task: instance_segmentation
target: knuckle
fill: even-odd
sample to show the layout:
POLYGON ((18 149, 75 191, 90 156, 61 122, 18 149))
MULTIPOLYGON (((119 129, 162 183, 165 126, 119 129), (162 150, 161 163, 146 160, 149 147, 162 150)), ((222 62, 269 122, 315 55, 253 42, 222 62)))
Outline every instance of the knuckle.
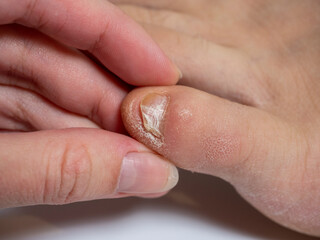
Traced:
POLYGON ((5 80, 1 80, 11 85, 16 85, 26 89, 35 90, 39 90, 43 91, 45 90, 41 83, 35 62, 42 54, 48 54, 43 50, 43 46, 41 42, 39 42, 39 37, 38 33, 32 30, 19 26, 10 26, 0 30, 6 31, 6 34, 3 36, 0 35, 0 48, 5 49, 4 55, 9 56, 9 59, 5 58, 4 57, 0 58, 0 69, 5 75, 5 80))
POLYGON ((38 0, 28 0, 27 3, 25 10, 25 16, 28 17, 32 16, 35 10, 36 5, 37 7, 38 0))
POLYGON ((46 11, 46 9, 42 7, 40 12, 39 4, 39 0, 28 0, 27 3, 25 10, 25 12, 23 18, 27 20, 30 24, 33 27, 41 29, 41 28, 47 24, 46 11))
POLYGON ((44 197, 44 203, 63 204, 74 202, 85 198, 87 193, 91 176, 92 164, 92 159, 88 147, 82 144, 67 144, 50 149, 55 149, 53 153, 49 154, 47 158, 48 164, 45 184, 44 197))
POLYGON ((4 55, 9 56, 9 59, 2 57, 0 61, 1 69, 7 76, 12 77, 10 76, 17 77, 26 77, 27 64, 26 60, 29 55, 34 49, 34 42, 26 32, 27 32, 25 28, 18 26, 9 26, 11 27, 6 26, 6 27, 0 29, 0 48, 4 50, 4 55))
POLYGON ((14 27, 16 28, 11 28, 12 34, 8 34, 6 39, 3 39, 2 42, 3 46, 6 47, 8 56, 12 55, 14 57, 13 60, 9 61, 5 64, 5 70, 8 76, 25 78, 29 80, 35 77, 33 69, 30 64, 30 55, 37 51, 36 47, 36 43, 33 38, 28 33, 25 28, 19 27, 14 27), (20 31, 18 33, 12 31, 20 31))
POLYGON ((105 47, 103 43, 103 42, 109 31, 111 23, 109 19, 106 19, 104 25, 98 33, 97 36, 89 48, 89 52, 94 53, 100 50, 102 48, 100 47, 105 47))

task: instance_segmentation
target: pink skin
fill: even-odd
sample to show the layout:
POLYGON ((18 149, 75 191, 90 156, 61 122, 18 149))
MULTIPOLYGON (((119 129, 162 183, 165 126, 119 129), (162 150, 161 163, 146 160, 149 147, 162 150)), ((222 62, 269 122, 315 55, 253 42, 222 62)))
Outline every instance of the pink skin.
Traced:
POLYGON ((171 85, 176 83, 180 75, 179 70, 165 55, 140 26, 107 1, 98 0, 88 1, 59 0, 55 1, 36 0, 14 1, 0 1, 0 47, 2 51, 0 61, 0 207, 7 207, 38 204, 59 204, 96 199, 132 196, 147 196, 160 195, 173 187, 178 179, 174 166, 149 150, 135 140, 120 134, 125 132, 120 115, 120 106, 123 99, 132 86, 159 85, 171 85), (123 176, 127 176, 125 190, 121 189, 123 176), (131 164, 122 164, 127 160, 131 164))
POLYGON ((62 43, 71 47, 83 50, 87 50, 99 59, 104 66, 128 83, 136 86, 147 85, 161 85, 174 84, 179 77, 179 73, 173 64, 165 56, 155 43, 152 42, 150 37, 136 24, 116 7, 108 2, 103 0, 87 1, 82 0, 78 1, 68 0, 47 1, 43 0, 13 0, 11 1, 1 1, 0 6, 0 24, 7 24, 16 23, 36 29, 62 43))
MULTIPOLYGON (((1 162, 0 167, 0 207, 9 207, 39 204, 65 204, 73 202, 107 198, 115 198, 133 196, 143 196, 150 197, 163 195, 162 187, 166 184, 168 173, 153 163, 153 165, 147 164, 143 176, 137 176, 139 191, 127 193, 119 191, 119 181, 122 163, 125 156, 129 153, 152 153, 147 148, 129 137, 96 129, 70 129, 68 130, 54 130, 29 133, 1 134, 0 139, 1 162), (141 177, 151 180, 142 183, 138 180, 141 177), (143 189, 149 189, 145 193, 143 189)), ((154 159, 162 164, 169 164, 160 159, 154 159)))

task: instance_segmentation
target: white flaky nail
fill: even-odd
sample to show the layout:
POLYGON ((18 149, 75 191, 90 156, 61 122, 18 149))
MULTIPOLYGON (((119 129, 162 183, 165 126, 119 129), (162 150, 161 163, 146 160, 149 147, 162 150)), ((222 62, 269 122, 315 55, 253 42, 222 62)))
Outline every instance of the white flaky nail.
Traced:
POLYGON ((140 106, 142 117, 144 128, 153 135, 158 138, 162 138, 163 136, 163 128, 162 124, 167 108, 169 100, 167 96, 153 93, 147 95, 141 102, 140 106))

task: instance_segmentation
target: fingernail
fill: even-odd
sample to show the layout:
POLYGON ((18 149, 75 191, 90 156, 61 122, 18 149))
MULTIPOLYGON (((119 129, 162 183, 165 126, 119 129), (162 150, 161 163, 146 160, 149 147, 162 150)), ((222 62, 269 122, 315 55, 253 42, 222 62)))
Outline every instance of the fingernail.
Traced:
POLYGON ((158 138, 162 138, 163 136, 162 131, 163 133, 163 128, 162 123, 165 116, 165 112, 166 112, 169 100, 168 96, 152 93, 144 97, 145 98, 141 101, 140 108, 142 116, 143 123, 145 130, 149 132, 153 135, 158 138))
POLYGON ((173 188, 177 184, 179 177, 177 168, 173 165, 160 157, 154 154, 150 153, 138 153, 129 153, 124 157, 120 174, 118 186, 117 193, 144 194, 157 193, 165 192, 173 188))

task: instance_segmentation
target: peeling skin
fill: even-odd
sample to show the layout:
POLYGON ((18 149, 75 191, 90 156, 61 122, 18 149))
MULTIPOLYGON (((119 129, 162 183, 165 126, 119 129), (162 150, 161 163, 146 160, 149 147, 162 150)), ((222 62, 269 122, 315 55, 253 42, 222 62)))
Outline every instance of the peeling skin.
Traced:
POLYGON ((151 134, 157 138, 162 139, 163 137, 162 125, 163 121, 168 105, 169 100, 167 96, 153 93, 148 95, 141 101, 140 107, 143 123, 143 125, 146 131, 151 133, 151 134))

